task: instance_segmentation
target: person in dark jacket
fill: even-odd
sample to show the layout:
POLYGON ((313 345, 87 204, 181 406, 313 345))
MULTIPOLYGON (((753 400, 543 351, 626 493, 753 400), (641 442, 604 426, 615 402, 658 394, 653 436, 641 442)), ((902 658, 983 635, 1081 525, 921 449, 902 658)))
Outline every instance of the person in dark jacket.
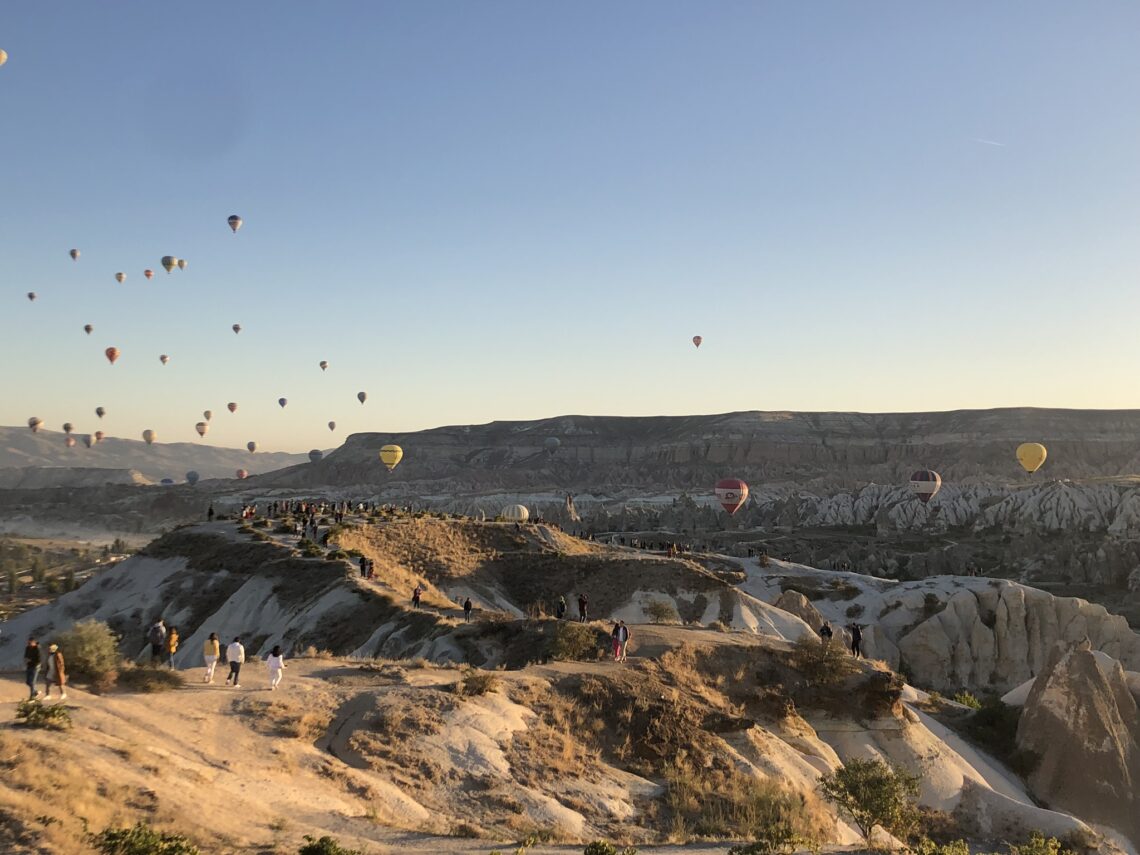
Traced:
POLYGON ((819 635, 825 644, 830 644, 833 637, 833 631, 830 626, 829 622, 825 621, 819 630, 819 635))
POLYGON ((26 680, 29 690, 31 699, 36 698, 39 694, 36 686, 41 664, 42 653, 37 641, 34 637, 29 637, 25 649, 24 656, 26 680))
POLYGON ((468 596, 463 604, 464 617, 466 622, 470 622, 473 606, 472 600, 468 596))
POLYGON ((858 623, 854 623, 850 625, 851 637, 851 652, 854 657, 859 658, 862 656, 861 645, 862 638, 861 627, 858 623))
POLYGON ((578 599, 579 619, 580 622, 584 623, 588 621, 588 596, 584 593, 580 594, 578 599))

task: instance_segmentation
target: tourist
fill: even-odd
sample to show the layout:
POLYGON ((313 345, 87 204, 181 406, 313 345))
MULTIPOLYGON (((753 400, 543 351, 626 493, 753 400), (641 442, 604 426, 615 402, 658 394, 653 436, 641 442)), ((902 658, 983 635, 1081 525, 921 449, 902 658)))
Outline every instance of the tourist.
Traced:
POLYGON ((470 622, 473 606, 472 600, 468 597, 464 600, 463 607, 465 622, 470 622))
POLYGON ((226 685, 232 684, 234 688, 240 688, 239 678, 241 667, 245 660, 245 650, 240 641, 240 637, 235 637, 233 641, 226 649, 226 656, 229 666, 230 672, 226 679, 226 685))
POLYGON ((180 638, 179 633, 176 627, 171 627, 167 635, 166 642, 166 657, 167 663, 171 669, 175 669, 174 658, 178 649, 180 638))
POLYGON ((412 598, 413 608, 419 609, 421 604, 422 590, 421 586, 417 584, 413 592, 412 598))
POLYGON ((216 633, 210 633, 208 639, 204 642, 203 649, 203 656, 205 664, 205 668, 204 683, 212 683, 216 666, 220 656, 220 642, 216 633))
POLYGON ((588 619, 588 597, 585 593, 581 593, 578 598, 579 622, 586 623, 588 619))
POLYGON ((30 693, 29 698, 34 700, 39 694, 36 687, 38 676, 41 666, 42 651, 35 637, 29 637, 25 648, 24 657, 26 672, 26 682, 30 693))
POLYGON ((851 637, 851 651, 853 656, 857 658, 862 657, 861 645, 862 637, 861 626, 855 622, 850 625, 851 637))
POLYGON ((556 615, 559 620, 564 619, 567 611, 567 604, 564 595, 560 595, 556 608, 556 615))
POLYGON ((611 642, 613 658, 615 662, 619 660, 620 656, 621 643, 620 636, 620 623, 615 623, 611 632, 611 642))
POLYGON ((620 644, 619 653, 619 661, 626 661, 629 642, 631 637, 631 632, 623 620, 619 620, 618 636, 620 644))
POLYGON ((208 522, 212 522, 215 516, 215 512, 212 503, 208 506, 207 517, 208 522))
POLYGON ((66 679, 64 657, 57 644, 52 643, 49 647, 45 663, 45 699, 49 699, 52 685, 58 687, 60 701, 65 700, 67 696, 65 691, 66 679))
POLYGON ((821 638, 825 644, 830 644, 833 637, 833 631, 830 626, 829 622, 825 621, 818 631, 821 638))
POLYGON ((153 623, 148 631, 148 640, 151 646, 151 665, 157 664, 162 661, 166 653, 166 641, 167 631, 163 619, 160 617, 153 623))
POLYGON ((266 659, 266 663, 269 674, 270 689, 275 691, 281 681, 285 664, 282 650, 280 646, 274 646, 270 654, 266 659))

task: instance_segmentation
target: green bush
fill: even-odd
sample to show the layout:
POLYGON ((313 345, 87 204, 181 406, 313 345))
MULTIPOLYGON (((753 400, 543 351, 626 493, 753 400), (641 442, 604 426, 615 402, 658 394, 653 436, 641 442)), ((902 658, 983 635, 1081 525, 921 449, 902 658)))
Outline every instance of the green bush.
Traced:
POLYGON ((114 682, 119 663, 118 638, 106 623, 90 619, 75 623, 72 628, 58 635, 55 640, 64 656, 66 673, 70 676, 89 681, 96 686, 107 686, 114 682))
POLYGON ((555 625, 547 645, 548 658, 556 660, 592 660, 598 658, 599 651, 604 649, 599 642, 598 631, 586 624, 574 622, 560 621, 555 625))
POLYGON ((854 671, 856 666, 852 658, 847 653, 842 644, 834 640, 823 641, 805 633, 796 641, 791 652, 791 664, 813 684, 826 686, 838 683, 854 671))
POLYGON ((1056 838, 1051 837, 1047 838, 1039 832, 1034 832, 1028 842, 1019 845, 1007 844, 1011 855, 1075 855, 1072 851, 1064 847, 1062 843, 1056 838))
POLYGON ((72 726, 70 712, 63 704, 46 705, 37 699, 30 699, 20 702, 17 707, 16 717, 24 726, 57 730, 64 730, 72 726))
POLYGON ((350 850, 340 845, 338 841, 330 836, 322 836, 319 840, 308 835, 304 837, 306 844, 300 848, 298 855, 364 855, 360 850, 350 850))
POLYGON ((981 701, 973 694, 966 690, 963 690, 954 695, 953 699, 955 702, 975 710, 981 709, 982 705, 981 701))
POLYGON ((912 849, 914 855, 970 855, 971 850, 966 841, 960 839, 943 844, 938 844, 928 838, 922 838, 912 849))
POLYGON ((89 840, 95 849, 102 855, 201 855, 201 851, 186 836, 157 832, 142 821, 131 828, 108 828, 96 835, 91 835, 89 840))
POLYGON ((308 539, 304 539, 299 542, 297 547, 303 556, 309 558, 320 558, 324 557, 324 552, 320 546, 308 539))
POLYGON ((919 790, 918 778, 880 760, 852 760, 832 774, 821 778, 820 787, 824 797, 850 815, 870 847, 873 829, 877 826, 898 837, 905 838, 917 821, 916 802, 919 790))
POLYGON ((680 623, 680 618, 676 609, 673 604, 663 600, 652 600, 645 607, 645 611, 651 622, 655 624, 676 623, 680 623))
POLYGON ((1020 775, 1027 776, 1036 766, 1038 758, 1017 748, 1016 735, 1022 708, 1005 705, 997 695, 986 695, 980 706, 963 724, 963 729, 967 736, 988 752, 1004 762, 1020 775))
POLYGON ((637 855, 638 850, 632 846, 619 850, 612 844, 606 841, 596 840, 586 845, 583 851, 583 855, 637 855))

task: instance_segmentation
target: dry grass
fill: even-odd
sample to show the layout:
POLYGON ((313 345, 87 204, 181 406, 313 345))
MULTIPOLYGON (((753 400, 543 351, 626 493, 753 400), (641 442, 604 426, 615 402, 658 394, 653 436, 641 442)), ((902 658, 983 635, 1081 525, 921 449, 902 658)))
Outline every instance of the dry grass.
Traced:
POLYGON ((124 691, 136 693, 151 693, 167 691, 183 688, 186 683, 182 673, 168 668, 162 667, 139 666, 127 665, 118 674, 116 686, 124 691))
POLYGON ((278 735, 305 741, 314 741, 324 736, 333 718, 332 700, 324 696, 310 696, 305 697, 303 703, 281 699, 265 700, 245 696, 234 703, 235 712, 253 718, 252 725, 263 733, 266 728, 278 735))

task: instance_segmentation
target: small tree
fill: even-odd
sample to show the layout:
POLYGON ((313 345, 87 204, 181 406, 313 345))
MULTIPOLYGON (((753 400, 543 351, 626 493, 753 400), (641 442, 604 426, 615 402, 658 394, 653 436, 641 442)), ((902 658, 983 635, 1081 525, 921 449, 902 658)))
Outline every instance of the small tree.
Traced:
POLYGON ((298 855, 364 855, 360 850, 351 850, 341 846, 335 838, 327 835, 317 839, 307 835, 304 837, 306 844, 299 850, 298 855))
POLYGON ((130 828, 108 828, 89 838, 92 845, 101 855, 201 855, 201 850, 183 835, 163 833, 154 830, 147 824, 141 822, 130 828))
POLYGON ((58 635, 55 640, 64 655, 66 672, 81 679, 86 679, 97 685, 111 685, 117 673, 119 661, 118 638, 107 624, 93 619, 77 622, 71 629, 58 635))
POLYGON ((645 611, 653 624, 680 623, 680 618, 676 609, 670 602, 663 600, 652 600, 645 607, 645 611))
POLYGON ((915 804, 919 791, 918 778, 894 766, 877 760, 852 760, 832 774, 821 778, 820 785, 823 796, 850 815, 870 847, 873 829, 877 826, 892 834, 905 837, 918 818, 915 804))

